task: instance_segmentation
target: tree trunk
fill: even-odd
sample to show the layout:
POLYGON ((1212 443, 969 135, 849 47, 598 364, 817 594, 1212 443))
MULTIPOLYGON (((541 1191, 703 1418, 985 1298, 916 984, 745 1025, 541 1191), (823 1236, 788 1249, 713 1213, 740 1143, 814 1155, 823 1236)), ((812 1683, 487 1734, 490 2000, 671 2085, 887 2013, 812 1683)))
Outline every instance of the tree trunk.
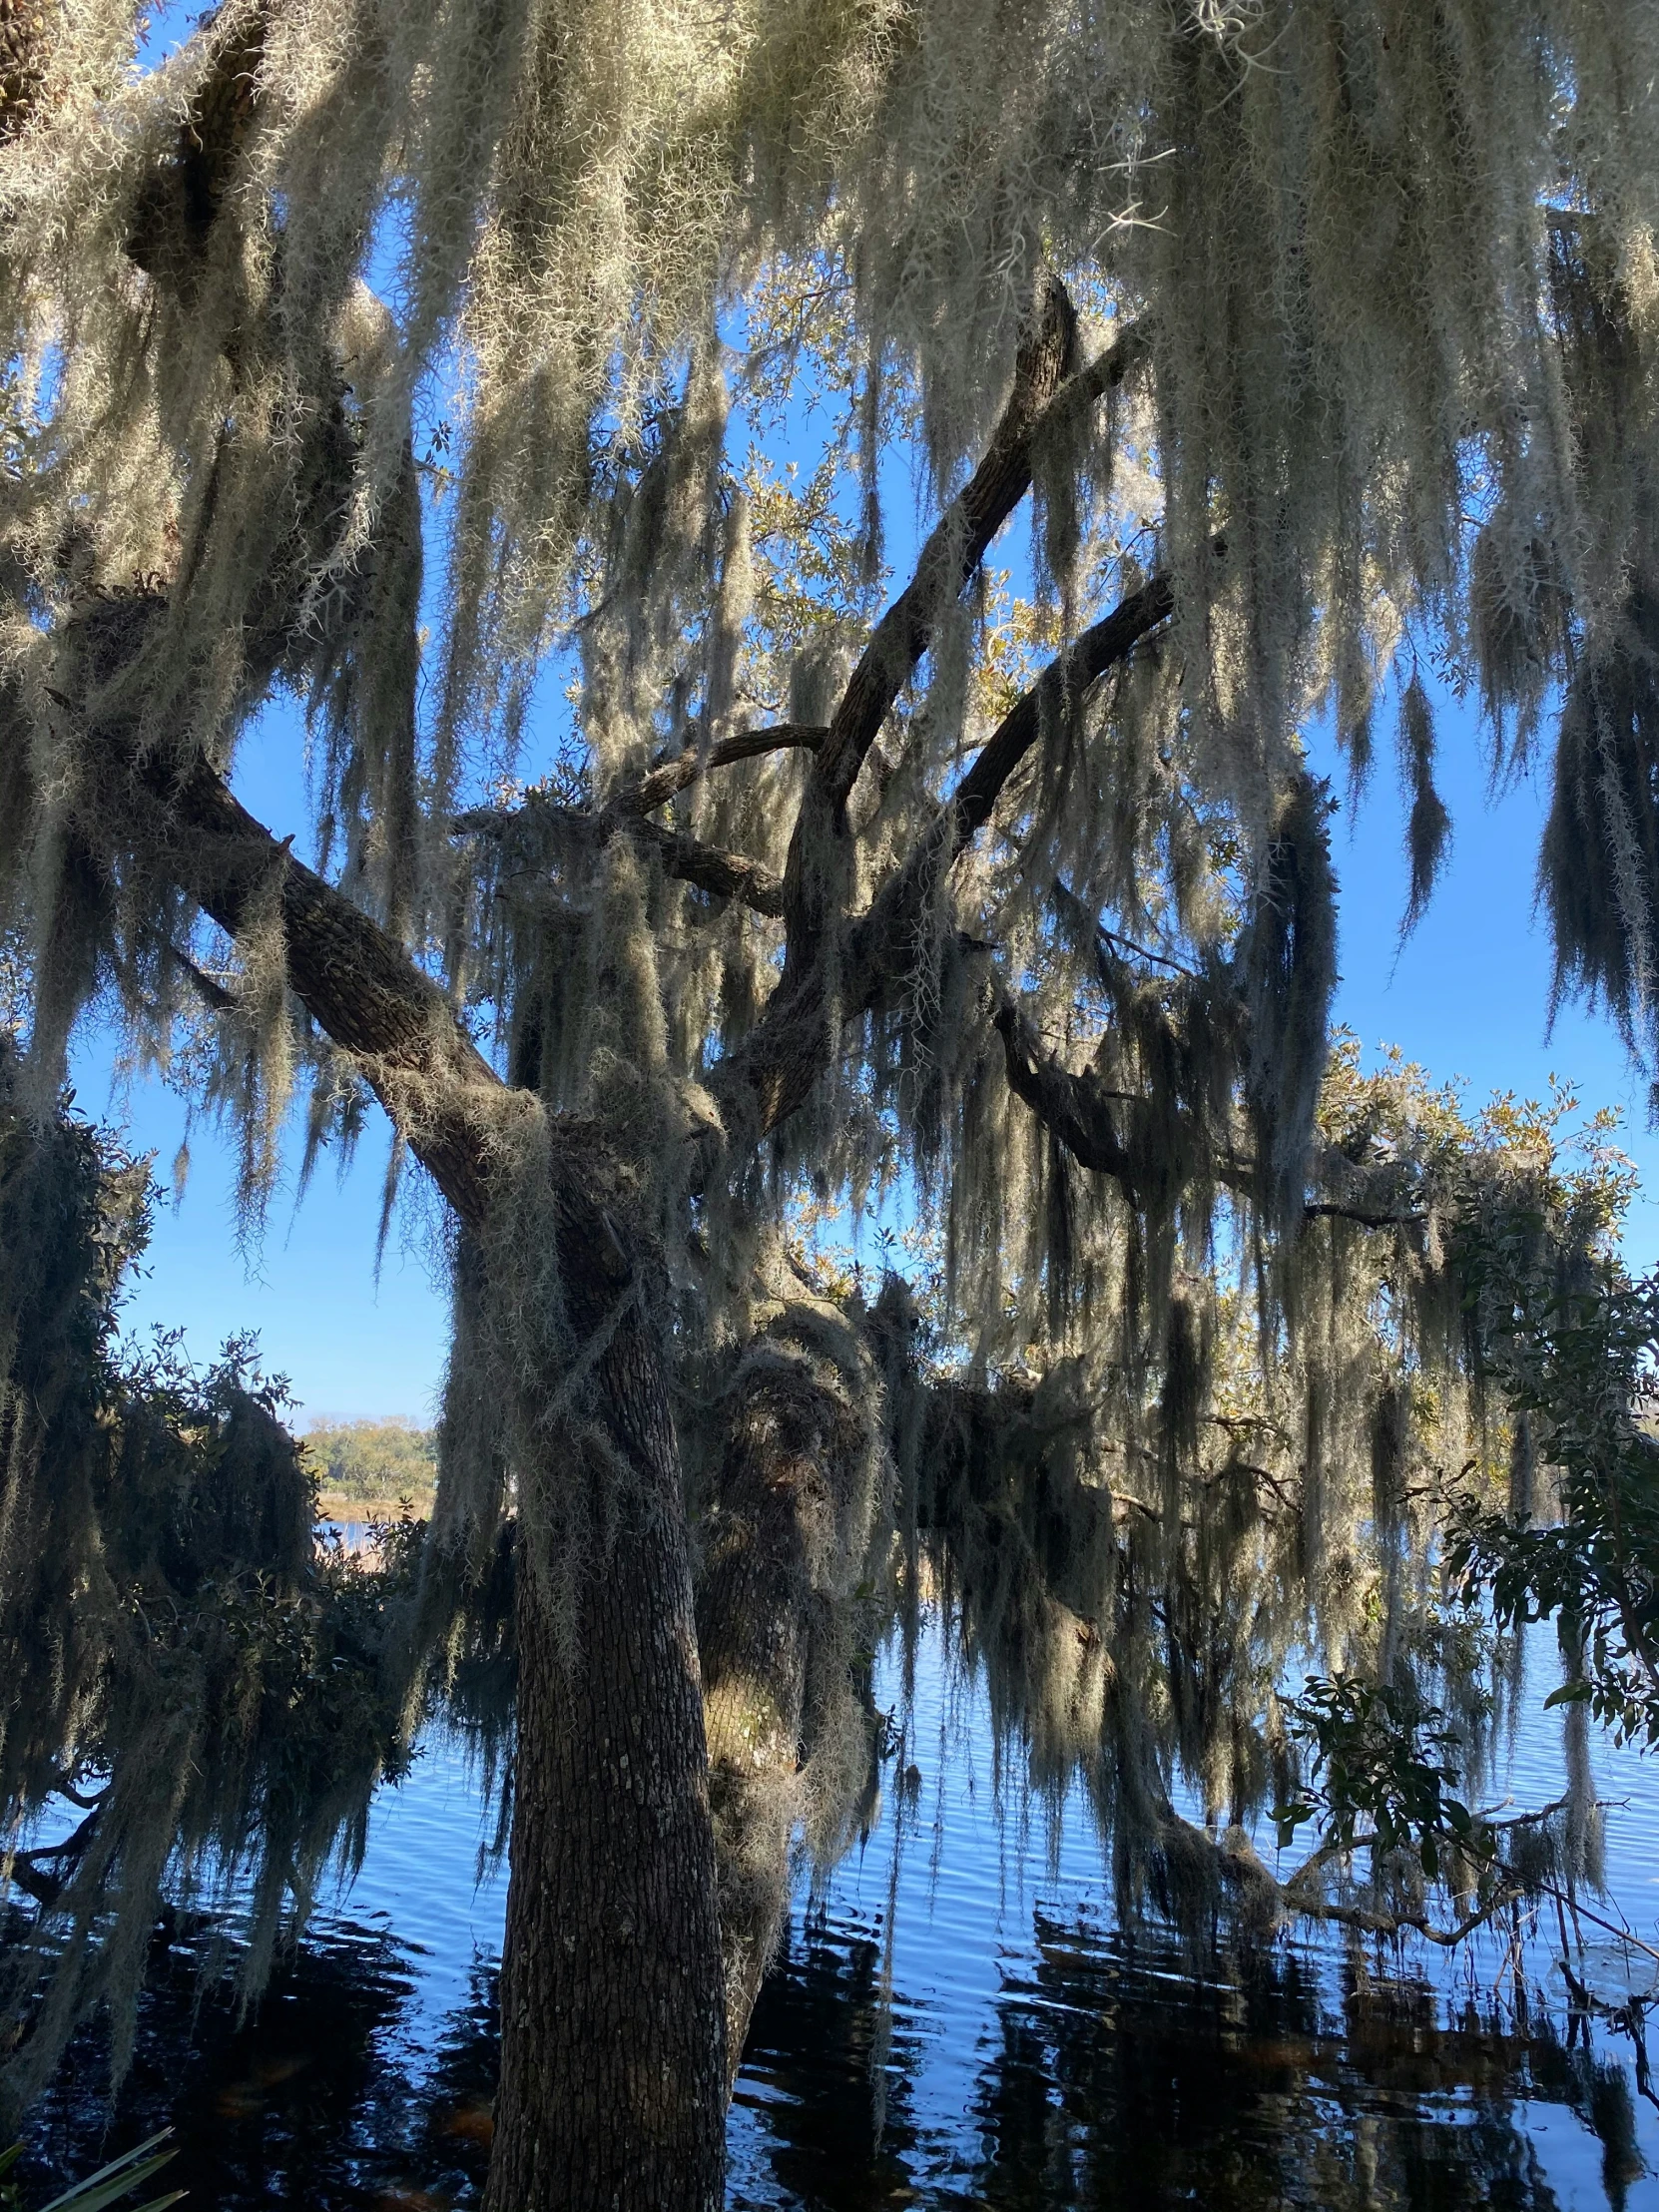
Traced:
MULTIPOLYGON (((604 1554, 578 1578, 574 1634, 562 1637, 530 1559, 516 1577, 519 1675, 515 1808, 503 1977, 503 2052, 487 2211, 716 2212, 723 2194, 726 2063, 724 1991, 704 1721, 679 1451, 657 1344, 639 1307, 631 1306, 594 1368, 591 1414, 622 1472, 604 1554)), ((495 1172, 504 1134, 542 1108, 495 1077, 433 984, 384 931, 273 839, 202 762, 175 780, 158 758, 137 764, 112 731, 113 767, 137 811, 158 810, 183 882, 233 935, 274 880, 280 884, 289 982, 322 1029, 355 1060, 466 1227, 481 1232, 502 1195, 495 1172)), ((563 1156, 558 1195, 560 1275, 578 1339, 596 1339, 636 1270, 652 1265, 606 1200, 618 1177, 589 1129, 584 1152, 563 1156)), ((550 1490, 585 1477, 572 1452, 544 1469, 550 1490)), ((568 1379, 540 1378, 549 1404, 568 1379)), ((550 1454, 564 1430, 545 1431, 550 1454)))
MULTIPOLYGON (((598 1420, 630 1476, 606 1551, 576 1582, 574 1634, 555 1618, 542 1578, 521 1546, 518 1586, 518 1747, 502 1993, 502 2066, 485 2212, 714 2212, 723 2199, 726 2060, 724 1994, 702 1701, 678 1447, 657 1348, 637 1311, 622 1323, 598 1366, 598 1420)), ((570 1462, 550 1471, 558 1482, 606 1478, 570 1462)))

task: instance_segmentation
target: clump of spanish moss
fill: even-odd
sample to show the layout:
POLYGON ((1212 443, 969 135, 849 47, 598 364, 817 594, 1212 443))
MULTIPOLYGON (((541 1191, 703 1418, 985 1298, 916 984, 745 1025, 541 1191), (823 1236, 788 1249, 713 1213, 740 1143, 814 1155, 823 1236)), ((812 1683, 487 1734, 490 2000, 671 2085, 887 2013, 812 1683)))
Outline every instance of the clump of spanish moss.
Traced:
POLYGON ((1431 713, 1419 676, 1415 671, 1401 693, 1398 745, 1401 781, 1409 801, 1406 835, 1409 876, 1408 897, 1401 929, 1409 932, 1424 911, 1443 864, 1451 820, 1433 784, 1435 741, 1431 713))
MULTIPOLYGON (((1351 1045, 1328 1068, 1316 1120, 1314 1192, 1293 1256, 1295 1330, 1264 1363, 1255 1302, 1194 1273, 1176 1288, 1156 1361, 1127 1361, 1109 1337, 1040 1376, 1008 1370, 979 1383, 929 1360, 912 1319, 894 1338, 889 1399, 904 1508, 900 1605, 938 1607, 966 1665, 982 1670, 1006 1771, 1055 1806, 1081 1776, 1109 1848, 1123 1912, 1160 1911, 1204 1945, 1221 1925, 1270 1929, 1298 1916, 1357 1912, 1393 1927, 1425 1911, 1424 1881, 1405 1840, 1333 1896, 1334 1853, 1283 1888, 1252 1860, 1248 1831, 1297 1787, 1286 1702, 1307 1659, 1446 1723, 1463 1790, 1478 1791, 1497 1732, 1491 1707, 1514 1690, 1490 1612, 1465 1605, 1506 1561, 1505 1622, 1524 1617, 1557 1570, 1502 1548, 1530 1542, 1598 1559, 1600 1604, 1620 1602, 1591 1493, 1527 1539, 1525 1514, 1548 1504, 1544 1471, 1534 1467, 1517 1502, 1514 1470, 1537 1451, 1543 1413, 1582 1427, 1571 1381, 1525 1382, 1502 1334, 1528 1296, 1549 1316, 1562 1283, 1594 1281, 1620 1201, 1615 1157, 1566 1172, 1547 1116, 1468 1121, 1455 1100, 1397 1062, 1363 1078, 1351 1045), (1434 1552, 1472 1518, 1487 1531, 1488 1563, 1469 1578, 1466 1544, 1443 1579, 1434 1552), (1482 1291, 1493 1267, 1521 1268, 1507 1293, 1482 1291), (1521 1221, 1534 1225, 1524 1261, 1507 1241, 1521 1221)), ((1595 1886, 1599 1827, 1579 1705, 1569 1735, 1568 1793, 1556 1813, 1516 1827, 1514 1849, 1489 1863, 1442 1838, 1453 1903, 1471 1882, 1525 1887, 1558 1830, 1561 1879, 1595 1886)), ((1558 1340, 1587 1393, 1603 1367, 1577 1308, 1558 1340)))
POLYGON ((1655 925, 1659 920, 1659 841, 1651 796, 1659 758, 1659 605, 1644 589, 1629 597, 1618 627, 1602 649, 1575 674, 1564 705, 1540 868, 1557 947, 1556 997, 1577 989, 1603 1000, 1631 1048, 1652 1049, 1655 925))

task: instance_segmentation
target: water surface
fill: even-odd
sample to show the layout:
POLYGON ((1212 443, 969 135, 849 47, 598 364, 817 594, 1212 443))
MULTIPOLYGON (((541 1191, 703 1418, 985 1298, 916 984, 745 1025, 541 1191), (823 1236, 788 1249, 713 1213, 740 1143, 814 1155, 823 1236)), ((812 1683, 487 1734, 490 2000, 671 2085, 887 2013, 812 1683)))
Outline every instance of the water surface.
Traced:
MULTIPOLYGON (((1086 1805, 1033 1810, 1000 1784, 982 1698, 948 1669, 936 1639, 920 1651, 912 1712, 880 1816, 819 1895, 802 1884, 784 1952, 760 2000, 731 2121, 729 2212, 977 2205, 1029 2212, 1115 2206, 1246 2212, 1271 2207, 1659 2211, 1659 2113, 1638 2091, 1634 2046, 1606 2024, 1572 2019, 1548 1944, 1534 1945, 1518 1988, 1492 1938, 1451 1959, 1324 1933, 1198 1965, 1157 1925, 1120 1929, 1086 1805)), ((478 1861, 490 1831, 476 1778, 457 1749, 433 1738, 405 1782, 378 1795, 360 1878, 320 1913, 252 2020, 199 1983, 205 1930, 180 1924, 161 1937, 133 2075, 106 2135, 98 2037, 84 2036, 39 2113, 32 2138, 36 2180, 96 2163, 95 2153, 172 2120, 182 2139, 179 2179, 200 2207, 430 2208, 475 2204, 488 2152, 505 1872, 478 1861)), ((1608 1884, 1620 1910, 1651 1940, 1659 1911, 1659 1770, 1598 1744, 1597 1774, 1609 1799, 1608 1884)), ((1520 1731, 1507 1783, 1520 1803, 1543 1803, 1560 1791, 1559 1718, 1538 1711, 1539 1690, 1520 1731)), ((1587 1966, 1603 1991, 1644 1990, 1658 1969, 1591 1932, 1587 1966)), ((889 1653, 877 1684, 882 1705, 898 1703, 897 1664, 889 1653)))

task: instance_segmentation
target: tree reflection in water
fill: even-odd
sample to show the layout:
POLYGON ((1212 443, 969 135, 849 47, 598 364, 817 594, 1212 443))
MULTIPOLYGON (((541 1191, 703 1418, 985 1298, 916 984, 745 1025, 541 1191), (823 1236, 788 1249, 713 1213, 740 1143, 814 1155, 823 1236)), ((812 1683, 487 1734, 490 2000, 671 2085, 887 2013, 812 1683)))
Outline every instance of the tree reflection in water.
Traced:
POLYGON ((1304 2206, 1324 2212, 1456 2212, 1477 2206, 1551 2212, 1561 2203, 1541 2164, 1535 2131, 1572 2113, 1599 2143, 1602 2188, 1612 2212, 1624 2212, 1647 2169, 1638 2147, 1628 2067, 1577 2043, 1569 2049, 1549 2016, 1469 2001, 1446 2025, 1444 1991, 1409 1973, 1381 1975, 1360 1945, 1339 1961, 1294 1948, 1259 1949, 1200 1976, 1181 1946, 1152 1930, 1128 1939, 1085 1915, 1066 1922, 1036 1912, 1034 1957, 1007 1977, 982 2034, 973 2102, 950 2137, 918 2116, 915 2078, 931 2040, 925 2019, 898 1997, 881 2092, 871 2074, 880 2039, 880 1945, 876 1935, 811 1922, 797 1932, 758 2007, 740 2099, 734 2208, 805 2206, 816 2212, 866 2212, 891 2204, 986 2206, 1000 2212, 1199 2205, 1212 2212, 1304 2206))
MULTIPOLYGON (((900 2204, 1010 2212, 1317 2207, 1319 2212, 1653 2211, 1654 2112, 1634 2100, 1629 2047, 1538 1996, 1548 1945, 1529 1954, 1525 2002, 1490 1992, 1502 1945, 1451 1962, 1339 1935, 1198 1955, 1156 1921, 1125 1929, 1109 1910, 1110 1873, 1080 1798, 1045 1853, 1003 1766, 999 1785, 983 1703, 924 1657, 915 1679, 908 1746, 887 1768, 888 1804, 864 1842, 802 1908, 758 2008, 733 2120, 730 2212, 865 2212, 900 2204), (896 1771, 921 1746, 932 1774, 921 1790, 896 1771)), ((243 2022, 216 1963, 235 1963, 224 1928, 174 1915, 159 1929, 141 2009, 136 2065, 106 2128, 107 2040, 84 2031, 32 2119, 25 2202, 171 2121, 180 2131, 179 2180, 203 2212, 303 2205, 307 2212, 441 2212, 477 2204, 487 2155, 496 2060, 496 1885, 473 1893, 480 1798, 460 1752, 435 1741, 406 1783, 378 1798, 357 1885, 281 1963, 259 2010, 243 2022)), ((1610 1880, 1634 1912, 1651 1869, 1640 1839, 1654 1832, 1654 1775, 1645 1762, 1609 1758, 1608 1796, 1630 1803, 1609 1828, 1610 1880)), ((1549 1726, 1527 1741, 1539 1773, 1556 1754, 1549 1726)))
POLYGON ((97 2031, 82 2032, 31 2119, 25 2201, 48 2195, 47 2181, 87 2169, 101 2157, 170 2123, 178 2130, 179 2154, 169 2180, 206 2212, 249 2212, 257 2206, 304 2207, 313 2212, 428 2212, 478 2201, 488 2152, 498 2037, 495 1963, 478 1960, 468 2001, 445 2017, 433 2048, 414 2048, 405 2032, 421 1960, 391 1936, 343 1920, 280 1962, 256 2013, 239 2022, 234 1999, 216 1987, 204 1995, 200 1969, 212 1930, 162 1930, 143 1998, 135 2062, 106 2133, 107 2052, 97 2031))

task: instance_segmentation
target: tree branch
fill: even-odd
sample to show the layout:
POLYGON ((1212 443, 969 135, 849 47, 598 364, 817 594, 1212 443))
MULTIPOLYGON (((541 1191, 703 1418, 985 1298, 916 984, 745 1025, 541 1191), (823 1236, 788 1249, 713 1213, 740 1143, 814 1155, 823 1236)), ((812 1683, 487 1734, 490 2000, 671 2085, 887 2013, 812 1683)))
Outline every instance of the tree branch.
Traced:
POLYGON ((1303 1210, 1306 1218, 1332 1218, 1350 1221, 1369 1229, 1419 1226, 1428 1218, 1423 1212, 1375 1211, 1337 1201, 1311 1200, 1306 1203, 1303 1210))
POLYGON ((514 810, 484 810, 456 818, 452 828, 458 833, 476 833, 524 845, 526 868, 538 871, 548 860, 544 831, 576 838, 597 849, 621 834, 656 853, 665 873, 718 897, 732 899, 769 918, 783 914, 783 879, 762 862, 736 850, 715 846, 631 813, 560 808, 534 797, 514 810))
POLYGON ((643 822, 634 824, 630 833, 657 852, 665 873, 718 897, 732 899, 763 916, 778 918, 784 911, 784 880, 765 864, 737 850, 712 846, 681 832, 643 822))
MULTIPOLYGON (((1059 701, 1076 697, 1172 612, 1173 594, 1166 579, 1155 578, 1058 656, 1009 712, 950 798, 943 802, 904 861, 888 875, 868 908, 848 931, 836 980, 835 1007, 842 1021, 860 1019, 907 973, 914 956, 916 930, 941 872, 960 856, 986 822, 1005 783, 1043 730, 1059 701)), ((793 974, 788 966, 754 1030, 709 1073, 708 1086, 720 1107, 729 1137, 759 1141, 805 1101, 824 1066, 831 1001, 820 960, 793 974)), ((1079 1134, 1091 1115, 1085 1110, 1077 1124, 1079 1134)))
POLYGON ((1073 703, 1173 611, 1173 593, 1166 578, 1154 578, 1055 658, 1003 719, 950 797, 943 801, 904 861, 888 876, 853 932, 849 972, 872 979, 866 1005, 902 973, 913 952, 916 932, 944 869, 959 859, 988 821, 1008 780, 1066 702, 1073 703))
POLYGON ((904 683, 927 649, 944 613, 971 579, 995 535, 1031 486, 1034 454, 1044 429, 1071 416, 1123 379, 1147 349, 1143 334, 1133 324, 1096 360, 1063 382, 1075 341, 1075 313, 1061 283, 1050 277, 1044 284, 1030 333, 1018 352, 1012 391, 984 456, 972 476, 929 535, 909 584, 883 615, 850 678, 819 754, 817 782, 833 809, 843 807, 866 754, 904 683))
POLYGON ((1045 669, 1035 684, 1022 695, 984 746, 946 804, 951 820, 951 860, 958 856, 987 822, 1007 782, 1047 727, 1109 669, 1127 656, 1133 645, 1167 620, 1174 609, 1173 587, 1167 577, 1157 576, 1080 636, 1045 669))
POLYGON ((223 1014, 234 1010, 237 1003, 235 995, 205 971, 171 940, 162 939, 161 948, 168 959, 175 964, 211 1011, 223 1014))
POLYGON ((1012 389, 985 456, 929 535, 907 586, 879 620, 834 712, 795 827, 785 878, 786 986, 800 985, 819 958, 826 931, 837 916, 844 862, 837 856, 847 837, 846 805, 861 767, 901 689, 933 641, 942 619, 977 569, 991 541, 1033 482, 1033 460, 1045 425, 1067 418, 1122 378, 1145 351, 1145 340, 1132 325, 1099 360, 1065 382, 1075 341, 1075 313, 1062 284, 1046 276, 1028 335, 1018 350, 1012 389))
POLYGON ((156 754, 136 762, 115 734, 100 732, 109 772, 100 800, 110 814, 126 806, 147 822, 147 846, 158 858, 164 853, 173 876, 229 934, 246 935, 279 913, 289 985, 335 1044, 348 1053, 464 1223, 477 1228, 487 1208, 493 1147, 503 1134, 509 1092, 461 1026, 443 992, 375 922, 301 861, 244 809, 206 762, 198 759, 181 773, 156 754))
POLYGON ((1113 1176, 1133 1196, 1130 1157, 1114 1126, 1111 1104, 1120 1095, 1106 1090, 1091 1071, 1073 1074, 1041 1056, 1024 1016, 1011 997, 1003 996, 991 1016, 1002 1041, 1008 1084, 1083 1167, 1113 1176))
POLYGON ((816 752, 821 749, 829 732, 826 725, 786 723, 736 733, 706 748, 689 747, 670 759, 656 763, 638 785, 612 795, 606 804, 606 811, 640 815, 654 810, 701 778, 705 773, 783 750, 800 749, 816 752))
MULTIPOLYGON (((596 823, 619 817, 631 820, 655 810, 709 772, 784 750, 817 750, 825 738, 827 725, 787 723, 738 732, 706 748, 693 746, 656 763, 639 783, 614 793, 601 807, 587 811, 589 819, 596 823)), ((539 799, 533 793, 518 807, 469 809, 451 821, 451 833, 504 836, 539 799)))

